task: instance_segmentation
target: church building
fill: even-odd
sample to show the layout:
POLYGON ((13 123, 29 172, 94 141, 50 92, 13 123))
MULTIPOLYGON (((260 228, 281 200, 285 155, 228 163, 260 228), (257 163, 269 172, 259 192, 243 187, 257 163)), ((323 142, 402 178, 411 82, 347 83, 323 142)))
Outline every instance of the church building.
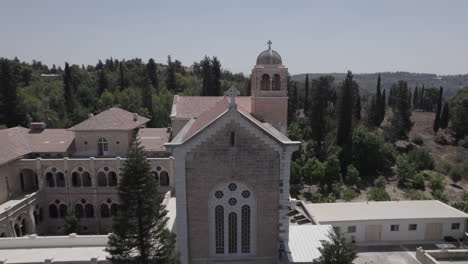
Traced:
POLYGON ((282 63, 281 56, 271 48, 270 41, 268 49, 260 53, 251 74, 251 96, 239 96, 238 90, 230 87, 225 96, 215 97, 189 96, 175 96, 172 107, 170 128, 145 128, 148 118, 117 108, 112 108, 95 115, 90 114, 88 119, 68 129, 46 129, 44 123, 34 123, 28 128, 18 127, 0 130, 0 236, 19 237, 34 233, 45 235, 61 234, 65 215, 73 212, 80 217, 80 232, 86 234, 105 234, 111 231, 112 216, 116 214, 118 199, 116 191, 119 175, 131 137, 135 134, 148 153, 148 159, 161 193, 175 200, 175 211, 169 214, 176 216, 173 230, 177 235, 177 247, 183 264, 232 263, 278 263, 287 246, 289 227, 289 186, 291 154, 298 149, 300 143, 287 138, 287 82, 288 70, 282 63))

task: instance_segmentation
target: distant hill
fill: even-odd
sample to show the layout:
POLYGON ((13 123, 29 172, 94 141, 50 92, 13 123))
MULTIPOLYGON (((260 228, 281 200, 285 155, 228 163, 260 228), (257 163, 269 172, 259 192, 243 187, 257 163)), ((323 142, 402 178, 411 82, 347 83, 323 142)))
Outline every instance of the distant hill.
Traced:
MULTIPOLYGON (((415 86, 422 87, 423 85, 426 87, 437 87, 441 86, 444 87, 444 96, 453 96, 459 88, 468 86, 468 74, 460 75, 441 75, 421 73, 397 72, 384 72, 382 73, 374 73, 354 74, 354 79, 359 85, 361 90, 373 93, 375 92, 378 74, 380 74, 383 89, 387 89, 400 80, 407 81, 409 86, 413 89, 415 86)), ((313 79, 323 75, 331 75, 335 77, 335 83, 338 83, 345 79, 347 73, 309 73, 309 79, 313 79)), ((304 82, 306 74, 298 74, 292 76, 292 80, 300 82, 304 82)))

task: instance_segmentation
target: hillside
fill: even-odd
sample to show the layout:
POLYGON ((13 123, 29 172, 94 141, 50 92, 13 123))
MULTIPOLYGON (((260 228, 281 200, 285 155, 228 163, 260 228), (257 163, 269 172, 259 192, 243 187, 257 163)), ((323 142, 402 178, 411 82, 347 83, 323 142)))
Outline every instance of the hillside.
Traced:
MULTIPOLYGON (((387 89, 400 80, 403 80, 408 82, 409 87, 421 86, 430 87, 435 87, 444 86, 444 95, 449 97, 454 95, 458 89, 463 87, 468 86, 468 74, 460 75, 441 75, 422 73, 396 72, 385 72, 383 73, 376 73, 354 74, 354 80, 358 83, 361 90, 374 93, 377 81, 378 74, 381 75, 383 89, 387 89)), ((334 76, 336 84, 344 80, 346 76, 346 73, 309 73, 309 78, 313 79, 323 75, 330 75, 334 76)), ((292 80, 300 82, 304 82, 306 74, 298 74, 292 76, 292 80)))

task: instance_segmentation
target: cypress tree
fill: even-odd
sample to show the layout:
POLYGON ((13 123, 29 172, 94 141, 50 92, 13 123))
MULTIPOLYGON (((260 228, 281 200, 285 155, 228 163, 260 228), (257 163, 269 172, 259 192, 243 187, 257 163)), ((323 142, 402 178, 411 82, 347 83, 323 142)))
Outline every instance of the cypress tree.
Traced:
POLYGON ((353 104, 354 101, 353 94, 354 85, 352 71, 348 71, 346 79, 343 82, 341 86, 341 91, 338 102, 337 129, 337 145, 343 148, 342 149, 341 168, 346 168, 349 164, 351 160, 352 150, 352 144, 351 140, 352 134, 352 126, 353 104))
POLYGON ((202 76, 203 80, 202 89, 202 96, 212 96, 213 94, 212 84, 213 84, 212 80, 211 61, 209 57, 205 56, 203 60, 200 63, 202 70, 202 76))
POLYGON ((11 63, 6 59, 0 59, 0 97, 2 109, 1 114, 3 114, 3 118, 2 123, 5 123, 7 127, 12 127, 22 124, 18 114, 19 106, 18 107, 19 102, 17 94, 17 85, 15 80, 13 71, 11 63))
POLYGON ((157 93, 158 95, 159 93, 159 83, 157 72, 157 66, 154 59, 152 58, 150 58, 146 66, 146 68, 147 76, 153 88, 156 89, 157 93))
POLYGON ((153 98, 153 87, 149 78, 150 77, 147 77, 143 86, 142 93, 142 99, 144 107, 147 109, 149 114, 150 114, 150 118, 149 127, 155 127, 156 123, 155 116, 154 117, 153 98))
POLYGON ((359 122, 361 119, 361 100, 359 90, 359 88, 356 84, 353 90, 354 90, 354 94, 353 98, 355 99, 355 102, 353 107, 354 113, 353 115, 356 122, 359 122))
POLYGON ((379 73, 378 77, 376 91, 376 96, 375 94, 376 99, 375 102, 376 106, 375 108, 377 112, 374 115, 375 118, 374 123, 377 126, 381 125, 380 124, 379 120, 381 119, 380 113, 381 112, 377 110, 381 108, 381 77, 379 73))
POLYGON ((420 93, 419 98, 420 96, 419 103, 419 108, 424 110, 425 109, 424 105, 424 101, 425 89, 424 84, 423 86, 420 93))
POLYGON ((211 64, 212 84, 212 95, 215 96, 219 96, 223 95, 221 85, 221 64, 217 57, 213 57, 211 64))
POLYGON ((440 128, 445 129, 448 127, 449 120, 450 116, 449 111, 449 103, 447 102, 445 102, 441 115, 440 122, 440 128))
POLYGON ((170 91, 174 93, 177 93, 177 88, 175 76, 175 68, 170 56, 168 56, 168 58, 167 65, 168 63, 167 69, 166 88, 170 91))
POLYGON ((295 121, 297 112, 297 99, 298 101, 297 94, 297 87, 296 83, 292 84, 288 82, 288 92, 289 96, 288 105, 288 125, 295 121))
POLYGON ((107 258, 114 264, 139 264, 178 263, 178 259, 175 247, 175 235, 168 230, 166 226, 168 221, 167 212, 163 203, 163 197, 158 193, 156 181, 155 177, 151 174, 149 165, 143 147, 134 139, 129 148, 127 158, 122 169, 121 178, 118 188, 119 205, 118 206, 118 213, 113 222, 113 232, 109 236, 109 241, 106 250, 111 255, 107 258))
POLYGON ((418 87, 416 86, 414 91, 413 100, 413 107, 414 109, 418 109, 418 107, 419 97, 418 99, 419 94, 418 87))
POLYGON ((64 93, 64 95, 66 110, 68 114, 72 113, 75 105, 74 94, 72 84, 72 78, 70 68, 68 63, 66 61, 65 65, 63 77, 64 93))
POLYGON ((123 91, 126 87, 127 89, 127 81, 125 79, 125 74, 124 65, 125 61, 123 60, 122 60, 119 65, 119 81, 120 91, 123 91))
POLYGON ((321 76, 318 80, 314 80, 312 83, 311 104, 311 109, 309 117, 309 124, 311 128, 311 135, 313 140, 316 141, 319 147, 323 144, 325 138, 326 128, 326 110, 328 102, 328 94, 331 89, 331 86, 333 82, 333 76, 321 76))
POLYGON ((304 115, 307 117, 309 114, 309 88, 309 78, 307 73, 306 75, 304 89, 304 115))
POLYGON ((105 70, 104 69, 100 69, 98 75, 98 91, 97 91, 99 96, 101 96, 107 89, 108 91, 109 86, 105 70))
POLYGON ((390 135, 393 139, 406 139, 409 131, 410 131, 413 125, 411 118, 411 109, 408 98, 409 97, 409 93, 406 81, 399 81, 399 85, 395 88, 395 92, 394 101, 395 99, 394 113, 390 121, 391 124, 390 135))
POLYGON ((385 118, 386 106, 386 90, 384 90, 382 94, 381 104, 380 107, 379 112, 380 110, 380 114, 379 127, 385 118))
POLYGON ((434 122, 433 129, 436 134, 440 127, 440 121, 442 105, 443 93, 443 87, 440 87, 439 94, 438 102, 437 106, 437 110, 434 122))

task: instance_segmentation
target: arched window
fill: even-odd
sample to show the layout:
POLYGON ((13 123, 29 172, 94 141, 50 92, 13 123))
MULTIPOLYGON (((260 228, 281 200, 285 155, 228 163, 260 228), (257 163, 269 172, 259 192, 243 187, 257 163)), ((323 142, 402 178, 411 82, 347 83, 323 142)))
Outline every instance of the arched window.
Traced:
POLYGON ((81 185, 81 174, 80 176, 79 172, 76 171, 72 173, 72 186, 75 187, 81 187, 82 183, 81 185))
POLYGON ((65 177, 63 173, 62 172, 58 172, 56 175, 57 183, 57 187, 65 187, 65 177))
POLYGON ((21 232, 21 236, 23 236, 27 234, 26 227, 26 223, 25 219, 22 219, 20 228, 21 232))
POLYGON ((118 210, 118 205, 114 203, 112 204, 111 205, 111 216, 117 216, 118 210))
POLYGON ((75 216, 80 219, 81 218, 85 217, 84 216, 84 209, 82 205, 83 204, 75 204, 75 216))
POLYGON ((156 171, 152 171, 152 174, 155 179, 156 184, 158 187, 160 183, 159 180, 159 176, 157 172, 156 171))
POLYGON ((56 205, 55 204, 51 204, 50 206, 49 204, 49 217, 52 218, 58 218, 58 210, 56 205))
POLYGON ((163 186, 169 186, 169 176, 167 171, 162 171, 160 174, 160 185, 163 186))
POLYGON ((98 154, 99 156, 103 156, 107 154, 108 150, 108 144, 107 139, 103 138, 100 138, 98 141, 98 154))
POLYGON ((107 180, 106 173, 104 171, 100 171, 98 174, 98 186, 103 187, 107 186, 107 180))
POLYGON ((64 204, 60 204, 59 209, 60 218, 65 218, 63 217, 67 216, 68 212, 68 207, 64 204))
POLYGON ((216 254, 224 254, 224 210, 222 206, 218 205, 215 209, 215 232, 216 254))
POLYGON ((117 186, 117 182, 118 182, 116 173, 114 171, 110 171, 108 174, 108 180, 109 186, 117 186))
POLYGON ((100 209, 100 214, 102 218, 106 218, 110 217, 110 212, 109 207, 108 205, 104 203, 105 204, 101 204, 100 209))
POLYGON ((241 236, 241 247, 242 253, 250 253, 250 208, 247 204, 242 207, 242 211, 241 236))
POLYGON ((51 172, 47 172, 49 173, 46 173, 46 177, 47 187, 51 187, 51 188, 55 187, 55 182, 53 174, 51 172))
POLYGON ((270 90, 270 76, 268 74, 264 74, 262 75, 261 84, 261 90, 270 90))
POLYGON ((91 177, 89 173, 85 171, 85 172, 82 173, 82 179, 83 185, 84 187, 88 187, 92 186, 92 182, 91 177))
POLYGON ((93 205, 89 204, 86 204, 85 207, 85 214, 86 218, 94 218, 94 209, 93 205))
POLYGON ((275 91, 281 90, 281 78, 279 74, 275 74, 273 80, 272 90, 277 90, 275 91))
POLYGON ((229 246, 228 244, 230 254, 237 253, 237 214, 233 212, 231 212, 230 214, 229 212, 228 224, 229 240, 229 246))

